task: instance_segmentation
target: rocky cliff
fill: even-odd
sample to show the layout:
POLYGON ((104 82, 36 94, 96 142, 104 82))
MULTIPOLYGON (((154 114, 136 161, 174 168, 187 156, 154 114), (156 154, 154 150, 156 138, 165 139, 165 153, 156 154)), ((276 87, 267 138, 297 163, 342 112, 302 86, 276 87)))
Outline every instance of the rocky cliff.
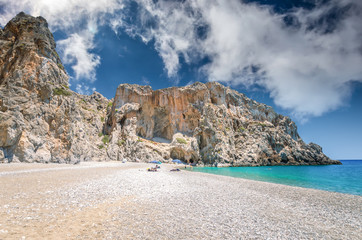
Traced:
POLYGON ((256 102, 237 92, 217 83, 199 83, 179 88, 175 87, 153 91, 149 86, 122 84, 117 88, 113 103, 98 93, 86 96, 75 93, 68 88, 68 77, 55 50, 55 43, 52 35, 48 29, 46 20, 40 17, 35 18, 21 12, 0 31, 0 161, 12 162, 16 161, 33 162, 60 162, 75 163, 81 161, 99 161, 114 160, 145 161, 157 160, 168 162, 176 158, 195 164, 227 166, 339 164, 323 154, 321 147, 312 143, 306 145, 298 135, 296 125, 289 118, 278 114, 270 107, 256 102))
POLYGON ((206 84, 196 83, 189 86, 179 88, 175 87, 153 91, 149 86, 122 84, 118 87, 105 129, 107 133, 120 142, 119 155, 128 158, 138 158, 146 161, 156 159, 162 161, 178 158, 188 162, 208 165, 231 166, 286 165, 300 165, 333 164, 339 162, 331 160, 323 154, 321 147, 313 143, 305 144, 299 136, 296 125, 290 118, 278 114, 270 107, 264 104, 258 103, 237 92, 218 83, 212 82, 206 84))
POLYGON ((46 20, 41 17, 34 17, 20 13, 8 23, 0 33, 0 161, 13 162, 73 162, 91 160, 103 160, 104 150, 97 148, 97 142, 101 143, 102 137, 97 136, 102 132, 103 124, 102 120, 106 115, 108 100, 98 93, 88 96, 80 95, 68 89, 68 78, 60 59, 55 50, 56 46, 52 35, 48 28, 46 20))

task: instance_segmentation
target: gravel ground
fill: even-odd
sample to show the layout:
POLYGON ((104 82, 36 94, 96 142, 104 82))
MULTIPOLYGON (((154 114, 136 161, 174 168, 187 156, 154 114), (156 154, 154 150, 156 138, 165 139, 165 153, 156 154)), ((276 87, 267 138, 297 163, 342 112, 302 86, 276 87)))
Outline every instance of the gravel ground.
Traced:
POLYGON ((172 166, 163 164, 159 172, 147 172, 146 168, 153 165, 137 163, 82 163, 78 165, 36 164, 0 164, 0 239, 362 239, 362 197, 358 196, 295 187, 188 171, 170 172, 172 166))

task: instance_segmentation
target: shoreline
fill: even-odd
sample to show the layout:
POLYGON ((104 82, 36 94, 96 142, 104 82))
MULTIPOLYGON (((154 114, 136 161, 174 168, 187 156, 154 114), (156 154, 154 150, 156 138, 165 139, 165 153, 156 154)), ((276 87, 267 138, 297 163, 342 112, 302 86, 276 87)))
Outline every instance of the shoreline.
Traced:
POLYGON ((310 187, 306 187, 294 185, 283 183, 272 182, 264 180, 260 180, 248 178, 231 176, 215 174, 211 173, 194 171, 190 170, 185 170, 191 172, 192 172, 209 175, 212 176, 219 176, 226 177, 230 178, 241 179, 249 181, 257 182, 262 183, 266 183, 284 186, 292 187, 296 188, 313 190, 326 192, 330 193, 334 193, 348 195, 362 197, 361 195, 348 193, 343 192, 331 191, 326 190, 322 189, 314 188, 310 187))
POLYGON ((78 165, 58 165, 40 164, 0 165, 0 239, 43 238, 87 239, 92 238, 133 239, 206 239, 265 238, 275 239, 296 238, 358 239, 362 234, 361 225, 362 198, 359 196, 239 178, 189 171, 172 172, 168 171, 176 165, 162 164, 159 172, 149 172, 145 170, 153 164, 139 163, 100 162, 102 163, 82 163, 78 165))
POLYGON ((254 167, 233 167, 229 169, 225 168, 207 167, 197 167, 191 170, 196 172, 209 173, 209 174, 239 178, 284 185, 319 190, 353 195, 362 196, 362 189, 360 184, 358 184, 359 180, 358 171, 349 172, 351 178, 347 179, 344 176, 348 171, 353 170, 351 166, 361 167, 358 165, 350 164, 354 161, 346 160, 341 161, 345 164, 342 166, 318 165, 317 166, 311 165, 297 166, 261 166, 256 168, 254 167), (339 179, 341 177, 341 181, 337 181, 334 179, 339 179), (335 173, 330 176, 329 172, 335 173), (289 173, 293 171, 293 175, 289 173))

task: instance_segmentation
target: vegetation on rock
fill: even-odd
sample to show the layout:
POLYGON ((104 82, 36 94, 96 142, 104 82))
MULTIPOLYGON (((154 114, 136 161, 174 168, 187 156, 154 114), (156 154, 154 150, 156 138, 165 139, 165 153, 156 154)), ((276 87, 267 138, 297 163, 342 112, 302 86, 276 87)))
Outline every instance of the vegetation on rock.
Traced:
POLYGON ((102 139, 102 141, 106 146, 108 144, 110 140, 109 135, 104 135, 102 139))
POLYGON ((67 96, 71 96, 72 94, 71 92, 66 90, 62 88, 54 88, 53 90, 53 94, 56 95, 67 96))
POLYGON ((177 142, 181 144, 187 144, 187 141, 183 138, 176 138, 177 142))

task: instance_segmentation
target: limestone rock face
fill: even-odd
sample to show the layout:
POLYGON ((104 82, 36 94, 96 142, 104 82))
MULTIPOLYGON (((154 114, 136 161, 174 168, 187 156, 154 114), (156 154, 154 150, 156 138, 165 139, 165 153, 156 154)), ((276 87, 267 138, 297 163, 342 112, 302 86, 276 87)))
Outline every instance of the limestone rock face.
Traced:
POLYGON ((98 136, 102 132, 107 106, 109 101, 100 94, 95 92, 92 96, 85 96, 72 92, 68 87, 68 77, 56 52, 54 39, 47 26, 46 20, 41 17, 34 17, 20 13, 8 23, 0 33, 0 161, 11 162, 71 162, 92 160, 97 161, 105 160, 105 149, 99 149, 98 145, 102 143, 102 136, 98 136))
POLYGON ((117 133, 116 137, 121 143, 119 152, 123 157, 132 159, 132 155, 144 161, 154 159, 166 161, 177 158, 187 162, 201 165, 234 166, 293 165, 339 164, 338 161, 331 160, 322 153, 322 148, 315 144, 305 144, 299 136, 294 122, 287 117, 278 114, 270 107, 264 104, 258 103, 237 92, 218 83, 212 82, 206 84, 198 83, 188 86, 179 88, 175 87, 153 91, 149 86, 122 84, 118 87, 105 129, 108 134, 117 133))
POLYGON ((175 87, 153 91, 149 86, 123 84, 118 87, 113 103, 95 91, 91 96, 79 95, 68 88, 68 78, 60 59, 55 50, 56 45, 45 20, 41 17, 36 18, 19 12, 0 32, 0 162, 45 162, 76 163, 80 161, 105 161, 109 160, 132 161, 147 161, 156 160, 167 162, 177 158, 193 164, 225 166, 289 165, 312 164, 339 164, 340 162, 331 160, 323 154, 321 147, 315 144, 305 144, 298 135, 296 125, 288 118, 275 113, 271 107, 256 102, 237 92, 217 83, 199 83, 179 88, 175 87))

